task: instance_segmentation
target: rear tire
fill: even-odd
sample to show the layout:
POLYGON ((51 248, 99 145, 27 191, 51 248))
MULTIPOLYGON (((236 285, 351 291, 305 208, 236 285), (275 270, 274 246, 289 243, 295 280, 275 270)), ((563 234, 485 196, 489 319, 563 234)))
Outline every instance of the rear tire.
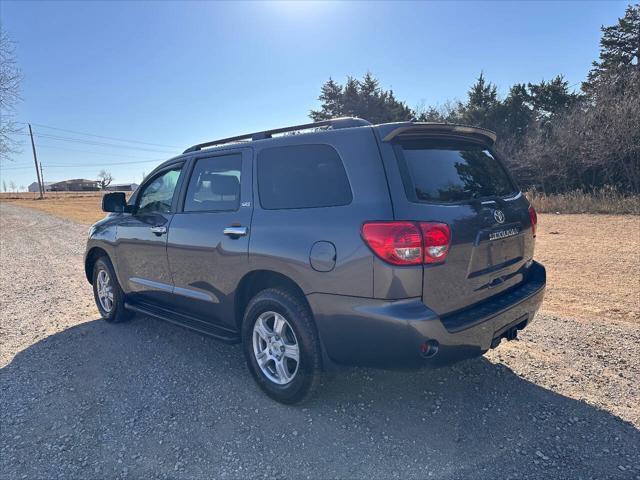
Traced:
POLYGON ((317 388, 320 382, 322 370, 322 359, 319 338, 309 309, 303 299, 287 290, 271 287, 256 294, 249 303, 245 311, 242 326, 243 349, 249 370, 261 389, 269 396, 280 403, 289 404, 299 403, 309 399, 317 388))
POLYGON ((112 265, 108 257, 102 256, 95 262, 93 270, 93 286, 94 298, 100 314, 105 321, 112 323, 118 323, 130 320, 133 316, 132 312, 125 309, 124 304, 125 296, 118 282, 112 265))

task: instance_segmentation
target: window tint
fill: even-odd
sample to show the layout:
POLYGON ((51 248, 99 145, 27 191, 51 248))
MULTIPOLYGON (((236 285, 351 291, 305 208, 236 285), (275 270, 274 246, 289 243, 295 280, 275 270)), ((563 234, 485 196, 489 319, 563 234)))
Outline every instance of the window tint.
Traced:
POLYGON ((503 167, 494 157, 491 151, 482 146, 468 143, 452 143, 412 140, 399 143, 395 147, 409 200, 421 202, 462 202, 480 198, 493 197, 502 197, 515 193, 515 188, 503 167))
POLYGON ((184 212, 205 211, 222 211, 237 210, 240 202, 240 182, 242 162, 241 154, 200 159, 196 161, 188 186, 184 208, 184 212))
POLYGON ((148 213, 152 212, 167 213, 171 212, 171 206, 173 197, 180 174, 180 168, 176 168, 165 172, 156 177, 148 184, 143 187, 143 190, 139 197, 137 213, 148 213))
POLYGON ((327 145, 298 145, 292 146, 268 148, 261 151, 258 155, 257 163, 259 196, 262 207, 266 209, 287 209, 337 206, 349 204, 352 199, 351 189, 342 162, 335 149, 327 145))

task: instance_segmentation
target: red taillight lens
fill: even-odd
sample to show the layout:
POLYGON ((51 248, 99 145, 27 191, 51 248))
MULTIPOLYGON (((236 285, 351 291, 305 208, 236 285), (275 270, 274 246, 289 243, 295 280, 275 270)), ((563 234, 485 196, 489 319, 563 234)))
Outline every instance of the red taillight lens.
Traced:
POLYGON ((530 206, 528 210, 529 215, 531 223, 532 233, 534 237, 536 236, 537 224, 537 216, 536 212, 534 208, 530 206))
POLYGON ((451 235, 448 225, 442 223, 426 222, 419 223, 421 229, 424 241, 424 263, 439 263, 445 260, 450 245, 451 235))
POLYGON ((409 222, 373 222, 369 223, 365 223, 362 228, 362 237, 374 252, 377 255, 382 259, 394 265, 413 265, 422 263, 422 240, 420 232, 416 224, 409 222))
POLYGON ((417 223, 404 221, 396 222, 369 222, 364 224, 362 228, 362 237, 376 255, 387 262, 396 265, 415 265, 423 263, 439 263, 444 261, 448 252, 451 237, 449 228, 446 224, 430 222, 417 223))

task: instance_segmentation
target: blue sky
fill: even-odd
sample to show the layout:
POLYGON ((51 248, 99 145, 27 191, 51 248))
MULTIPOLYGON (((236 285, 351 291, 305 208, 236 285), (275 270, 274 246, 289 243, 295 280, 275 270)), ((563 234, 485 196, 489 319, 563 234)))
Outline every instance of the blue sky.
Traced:
MULTIPOLYGON (((318 106, 317 98, 321 86, 330 76, 342 82, 348 74, 359 77, 369 70, 412 107, 462 98, 481 70, 504 94, 512 83, 545 80, 561 73, 577 88, 599 53, 600 26, 612 24, 623 14, 627 2, 352 2, 333 3, 281 2, 230 3, 216 2, 17 2, 4 0, 0 7, 1 26, 17 44, 17 57, 24 79, 16 120, 33 123, 36 134, 85 140, 81 143, 45 137, 35 138, 46 180, 96 176, 101 167, 112 171, 116 182, 140 181, 143 172, 148 172, 160 161, 199 141, 308 121, 308 111, 318 106), (163 147, 134 143, 126 143, 51 129, 44 126, 169 146, 163 147)), ((25 186, 35 180, 30 145, 25 142, 21 152, 0 165, 0 178, 25 186)))

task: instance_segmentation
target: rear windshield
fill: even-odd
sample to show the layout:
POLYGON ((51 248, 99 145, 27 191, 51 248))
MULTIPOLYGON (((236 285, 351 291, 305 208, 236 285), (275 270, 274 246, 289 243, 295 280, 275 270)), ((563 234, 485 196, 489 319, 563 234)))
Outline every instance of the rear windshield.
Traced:
POLYGON ((514 194, 516 189, 500 162, 497 161, 491 151, 483 146, 470 143, 429 141, 421 140, 407 140, 396 143, 395 148, 408 199, 417 202, 438 202, 443 203, 472 201, 477 199, 508 196, 514 194))

